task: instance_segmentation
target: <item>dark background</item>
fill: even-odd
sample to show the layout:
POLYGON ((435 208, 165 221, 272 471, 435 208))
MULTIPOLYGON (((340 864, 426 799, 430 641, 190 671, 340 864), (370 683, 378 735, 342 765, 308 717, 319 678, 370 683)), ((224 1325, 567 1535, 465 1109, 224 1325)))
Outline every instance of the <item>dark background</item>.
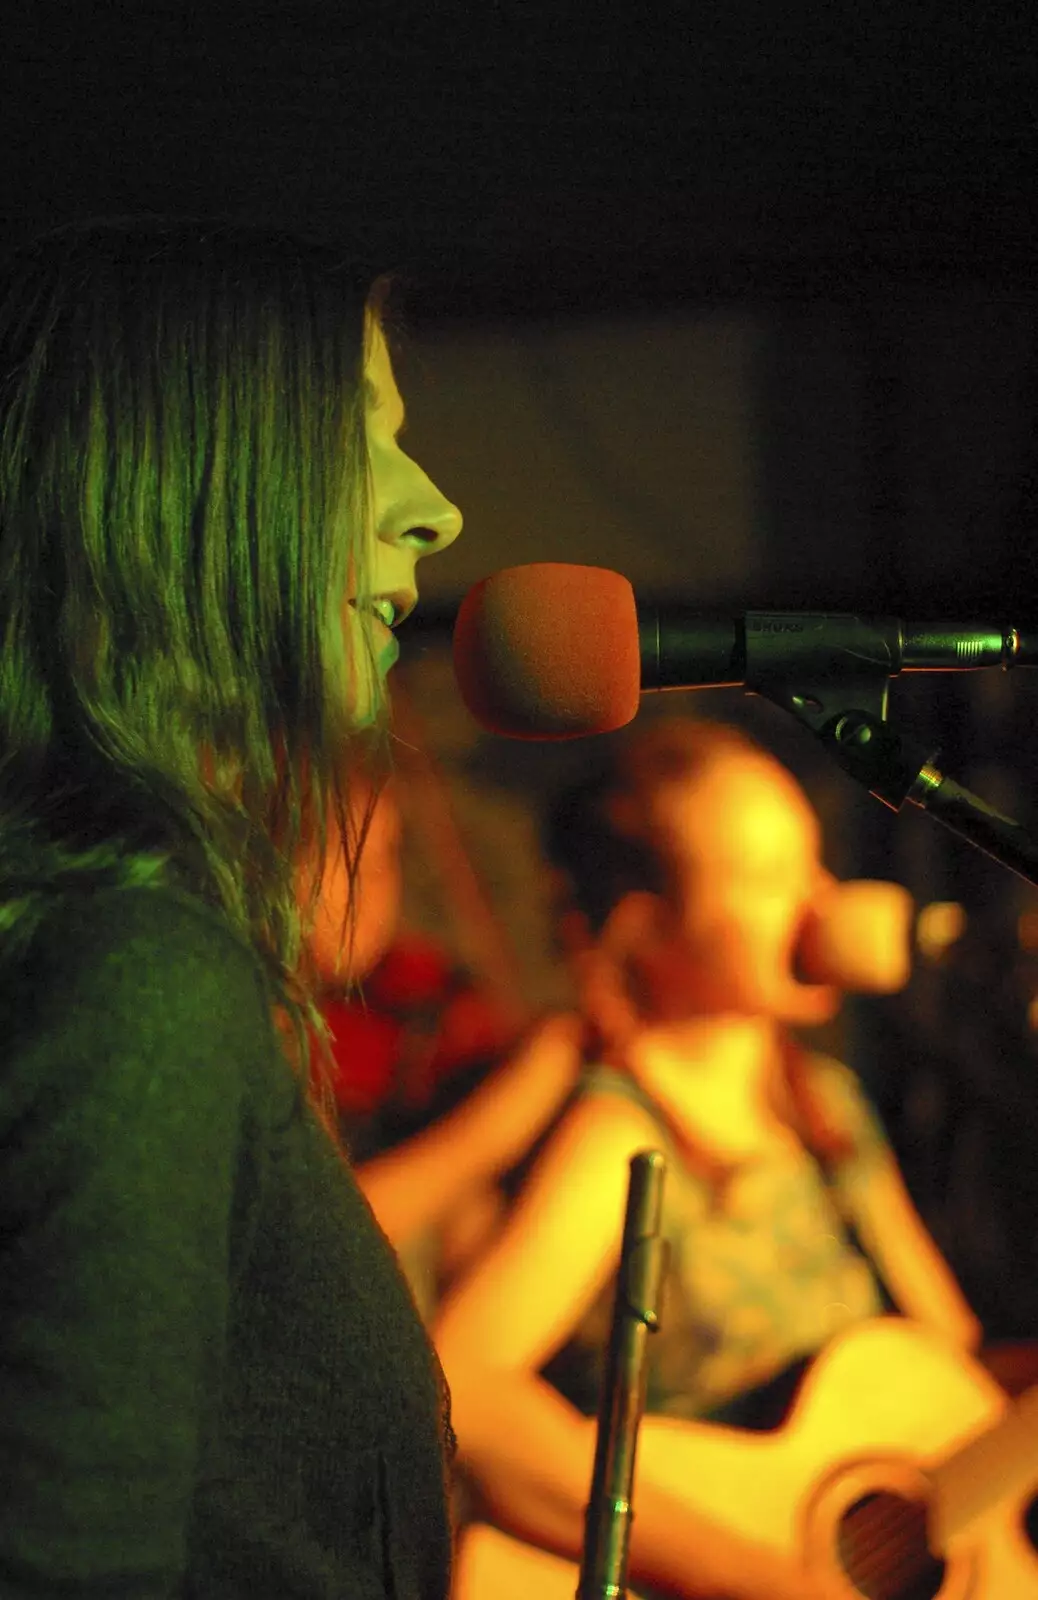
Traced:
MULTIPOLYGON (((1028 6, 749 7, 431 6, 99 6, 38 0, 5 16, 0 37, 0 243, 78 215, 141 210, 231 211, 353 243, 359 236, 373 268, 399 271, 417 338, 506 323, 517 333, 557 321, 750 308, 766 327, 755 403, 763 486, 755 592, 730 595, 732 604, 828 606, 1023 624, 1038 622, 1038 339, 1035 31, 1028 6)), ((1030 1006, 1038 988, 1018 932, 1032 892, 918 813, 895 815, 823 773, 805 744, 753 712, 825 806, 842 812, 834 846, 843 870, 899 876, 922 900, 959 899, 971 914, 971 934, 949 968, 923 970, 899 1002, 858 1012, 849 1049, 879 1099, 918 1199, 994 1333, 1038 1335, 1038 1117, 1030 1006)), ((1020 678, 899 685, 898 707, 942 748, 948 769, 1029 824, 1036 821, 1035 691, 1020 678)), ((562 769, 558 753, 479 748, 483 769, 500 793, 538 795, 562 769)), ((442 594, 412 638, 418 652, 441 649, 458 594, 442 594)), ((475 781, 471 747, 451 768, 457 782, 475 781)), ((486 569, 525 557, 488 548, 486 569)), ((680 538, 675 539, 674 592, 682 587, 680 538)))
POLYGON ((1038 601, 1031 541, 1038 465, 1035 248, 1038 231, 1035 30, 1028 7, 830 6, 612 7, 342 5, 336 1, 268 7, 38 3, 8 13, 0 40, 0 232, 11 238, 77 214, 140 209, 229 210, 353 242, 359 237, 374 266, 401 271, 415 329, 749 303, 768 314, 771 332, 760 420, 768 467, 769 600, 830 600, 921 613, 1038 601))

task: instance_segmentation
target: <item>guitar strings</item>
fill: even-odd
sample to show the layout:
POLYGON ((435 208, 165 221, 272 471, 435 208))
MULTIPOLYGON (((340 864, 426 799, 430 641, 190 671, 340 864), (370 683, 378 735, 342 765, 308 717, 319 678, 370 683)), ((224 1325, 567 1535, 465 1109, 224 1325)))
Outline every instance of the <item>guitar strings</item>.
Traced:
POLYGON ((841 1560, 856 1585, 881 1583, 883 1595, 893 1596, 890 1583, 895 1582, 899 1590, 904 1583, 921 1578, 930 1570, 941 1567, 925 1540, 926 1504, 884 1494, 881 1499, 869 1501, 851 1510, 842 1521, 838 1543, 841 1560))

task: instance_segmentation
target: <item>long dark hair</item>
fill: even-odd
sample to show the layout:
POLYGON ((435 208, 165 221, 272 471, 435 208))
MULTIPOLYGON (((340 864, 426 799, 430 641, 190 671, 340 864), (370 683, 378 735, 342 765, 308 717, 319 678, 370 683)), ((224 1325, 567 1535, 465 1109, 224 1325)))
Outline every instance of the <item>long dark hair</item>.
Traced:
POLYGON ((365 825, 347 807, 351 765, 362 742, 376 770, 386 741, 383 710, 360 742, 349 738, 341 713, 352 693, 340 611, 347 589, 368 593, 369 485, 362 383, 367 331, 382 314, 386 287, 352 253, 247 223, 145 217, 96 219, 60 228, 14 250, 0 266, 0 929, 10 950, 31 935, 50 893, 98 885, 169 883, 205 898, 265 963, 301 1062, 308 1058, 307 1026, 323 1037, 306 976, 305 935, 320 893, 319 870, 301 908, 295 869, 302 844, 316 839, 322 862, 330 817, 356 850, 365 825))

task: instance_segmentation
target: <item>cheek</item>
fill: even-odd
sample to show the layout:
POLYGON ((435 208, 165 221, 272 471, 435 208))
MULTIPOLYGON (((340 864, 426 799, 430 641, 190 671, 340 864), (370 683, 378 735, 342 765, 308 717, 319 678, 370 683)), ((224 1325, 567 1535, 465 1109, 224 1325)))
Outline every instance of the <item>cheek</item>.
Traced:
POLYGON ((788 897, 748 890, 742 895, 725 897, 687 929, 690 965, 696 972, 696 989, 715 1006, 731 1005, 740 1010, 778 1014, 788 1009, 794 947, 800 918, 798 906, 788 897))
POLYGON ((781 961, 791 946, 799 917, 798 907, 790 897, 747 884, 701 900, 686 923, 686 938, 702 960, 713 966, 723 960, 781 961))
POLYGON ((411 496, 415 477, 420 475, 420 470, 396 441, 374 438, 369 446, 372 526, 376 528, 387 518, 393 508, 411 496))
POLYGON ((762 902, 759 915, 746 951, 744 983, 748 1000, 760 1011, 787 1025, 816 1026, 831 1020, 839 1009, 840 997, 835 988, 804 983, 797 969, 797 950, 803 924, 804 904, 803 899, 781 898, 769 904, 762 902))

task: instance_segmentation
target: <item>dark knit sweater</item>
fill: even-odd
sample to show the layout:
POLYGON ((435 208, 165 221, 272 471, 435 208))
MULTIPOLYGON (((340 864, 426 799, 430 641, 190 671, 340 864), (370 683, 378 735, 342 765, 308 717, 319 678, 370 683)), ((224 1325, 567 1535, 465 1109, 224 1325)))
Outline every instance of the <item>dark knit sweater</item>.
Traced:
POLYGON ((25 953, 0 965, 0 1596, 287 1600, 446 1600, 450 1549, 444 1470, 445 1417, 437 1366, 398 1266, 344 1162, 308 1108, 275 1036, 263 969, 214 914, 185 894, 132 888, 56 898, 25 953))

